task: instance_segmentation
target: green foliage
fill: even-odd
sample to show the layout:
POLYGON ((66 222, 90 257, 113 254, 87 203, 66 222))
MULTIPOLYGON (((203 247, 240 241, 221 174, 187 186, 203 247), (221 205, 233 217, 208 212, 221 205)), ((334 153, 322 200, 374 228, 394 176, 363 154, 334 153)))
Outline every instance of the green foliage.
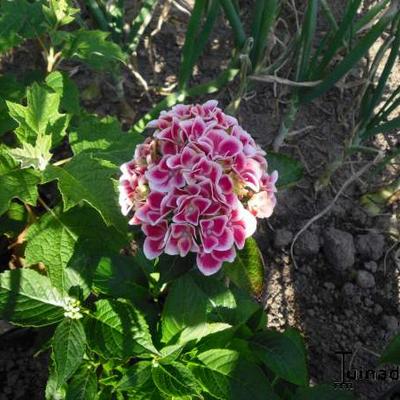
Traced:
POLYGON ((237 286, 249 291, 255 295, 260 295, 262 292, 264 281, 264 264, 262 255, 254 238, 250 238, 246 240, 245 247, 241 250, 237 251, 237 256, 233 262, 225 265, 224 270, 229 277, 237 286))
POLYGON ((68 319, 64 319, 57 327, 52 341, 53 357, 55 373, 57 377, 57 387, 59 387, 65 383, 76 371, 82 362, 85 350, 85 335, 84 328, 80 320, 68 319))
POLYGON ((302 164, 298 161, 284 154, 271 152, 268 152, 267 159, 268 157, 268 167, 271 172, 277 169, 278 173, 278 178, 277 185, 278 189, 289 187, 295 184, 303 178, 303 168, 302 164))
POLYGON ((27 269, 17 270, 3 272, 0 276, 0 318, 8 320, 16 325, 36 327, 50 325, 61 321, 63 318, 65 302, 60 292, 52 286, 49 279, 32 270, 27 269))
POLYGON ((400 335, 396 335, 390 342, 387 346, 380 358, 380 363, 388 363, 393 364, 400 365, 400 335))

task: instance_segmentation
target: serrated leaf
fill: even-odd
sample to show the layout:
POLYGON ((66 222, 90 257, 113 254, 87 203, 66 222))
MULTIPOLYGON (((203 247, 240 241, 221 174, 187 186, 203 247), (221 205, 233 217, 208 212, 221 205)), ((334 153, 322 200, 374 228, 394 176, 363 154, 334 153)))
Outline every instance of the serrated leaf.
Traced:
POLYGON ((198 355, 196 360, 191 363, 191 368, 194 374, 201 382, 204 388, 213 396, 218 399, 245 400, 249 399, 258 400, 277 400, 278 396, 275 395, 267 378, 256 364, 248 362, 240 357, 239 353, 233 350, 225 349, 212 349, 198 355))
POLYGON ((166 343, 170 342, 172 338, 184 329, 188 327, 194 327, 207 322, 206 314, 207 304, 207 299, 195 283, 190 275, 184 275, 172 284, 164 306, 162 318, 162 341, 166 343))
POLYGON ((96 30, 77 30, 64 35, 65 43, 63 50, 63 56, 66 58, 75 58, 87 64, 93 68, 100 70, 110 68, 116 62, 124 62, 125 56, 120 47, 111 41, 107 40, 109 33, 107 32, 96 30))
POLYGON ((85 349, 86 338, 83 325, 80 320, 67 318, 58 325, 52 340, 52 345, 53 351, 52 356, 54 363, 55 372, 57 377, 57 386, 60 387, 72 376, 79 367, 82 362, 85 349))
POLYGON ((134 398, 138 400, 146 400, 150 398, 154 391, 158 391, 153 382, 151 373, 152 367, 152 363, 149 361, 141 361, 128 368, 124 371, 123 376, 121 380, 117 385, 117 389, 121 391, 128 391, 130 394, 135 396, 134 398))
POLYGON ((4 147, 0 146, 0 215, 6 212, 12 199, 17 198, 24 202, 34 206, 36 203, 38 195, 37 190, 37 184, 39 184, 41 179, 40 178, 39 173, 31 169, 27 169, 21 170, 15 160, 8 154, 8 150, 4 147))
POLYGON ((57 27, 66 25, 74 21, 74 15, 78 13, 80 10, 71 6, 67 0, 49 0, 48 5, 43 5, 43 13, 48 23, 52 26, 57 27))
POLYGON ((268 162, 269 171, 278 170, 278 176, 277 187, 280 189, 288 187, 295 184, 303 178, 303 166, 299 161, 294 159, 289 156, 279 153, 268 152, 267 156, 268 162))
POLYGON ((45 81, 47 85, 55 91, 60 97, 60 108, 69 113, 74 114, 80 114, 79 91, 77 86, 73 80, 64 72, 54 71, 46 77, 45 81))
POLYGON ((49 366, 49 374, 48 379, 46 384, 45 395, 45 399, 48 400, 58 400, 65 399, 66 391, 66 385, 62 385, 61 387, 58 387, 57 380, 57 376, 55 372, 54 366, 54 362, 50 359, 49 366))
POLYGON ((250 346, 259 359, 279 377, 295 385, 304 386, 308 386, 308 374, 306 361, 304 352, 298 345, 298 343, 281 333, 271 330, 258 333, 250 340, 250 346))
POLYGON ((75 157, 67 164, 63 168, 49 165, 44 174, 45 181, 58 180, 58 186, 62 196, 64 205, 64 211, 67 211, 81 202, 85 202, 97 210, 103 218, 107 225, 113 225, 123 232, 126 231, 126 223, 120 212, 118 205, 118 196, 116 186, 111 177, 115 171, 114 165, 107 161, 94 158, 87 154, 83 154, 75 157))
POLYGON ((47 134, 51 135, 53 145, 58 144, 64 135, 69 123, 69 117, 64 114, 60 114, 58 111, 60 103, 60 95, 49 88, 41 86, 35 82, 27 91, 27 106, 8 101, 6 102, 10 115, 19 125, 15 132, 20 142, 34 144, 38 135, 43 135, 47 134))
POLYGON ((9 115, 6 103, 6 100, 13 101, 20 101, 24 97, 25 93, 25 89, 23 85, 19 82, 17 80, 14 74, 6 74, 0 77, 0 136, 4 133, 12 130, 17 127, 17 123, 9 115))
POLYGON ((260 295, 262 291, 264 282, 264 263, 262 255, 254 238, 248 238, 243 249, 238 251, 235 260, 231 263, 225 264, 224 269, 225 272, 232 281, 239 287, 256 295, 260 295))
POLYGON ((22 143, 22 148, 9 149, 9 152, 16 161, 20 163, 20 167, 23 169, 32 167, 40 171, 44 171, 52 156, 50 152, 51 146, 51 135, 39 134, 36 140, 35 147, 29 143, 25 142, 22 143))
POLYGON ((0 318, 5 319, 17 325, 39 327, 53 324, 63 319, 65 302, 60 292, 52 286, 50 280, 46 277, 41 275, 35 271, 27 269, 15 269, 17 270, 6 271, 0 274, 0 318))
POLYGON ((33 265, 39 263, 44 263, 52 284, 61 291, 68 292, 73 286, 80 286, 87 295, 89 290, 91 270, 95 258, 100 258, 108 252, 115 251, 122 247, 124 240, 113 228, 107 228, 98 214, 94 209, 87 207, 76 207, 65 213, 56 214, 47 213, 29 228, 27 235, 27 245, 25 251, 25 257, 27 265, 33 265))
POLYGON ((119 255, 112 255, 114 256, 103 257, 100 259, 93 277, 93 284, 100 292, 116 298, 124 298, 138 301, 146 299, 148 296, 146 277, 140 267, 135 261, 135 257, 130 257, 119 255))
POLYGON ((201 391, 201 387, 192 373, 185 365, 177 362, 173 362, 167 365, 161 364, 157 364, 153 366, 152 373, 153 380, 158 389, 163 393, 168 396, 181 398, 181 396, 193 396, 198 395, 201 391))
POLYGON ((119 122, 116 118, 110 117, 106 117, 100 120, 97 116, 89 115, 83 117, 76 129, 70 133, 70 141, 72 149, 75 154, 79 154, 83 152, 93 154, 95 157, 113 162, 117 167, 132 158, 137 144, 141 143, 145 139, 141 135, 123 132, 119 122))
POLYGON ((88 365, 85 365, 79 369, 79 370, 72 378, 68 385, 66 395, 66 400, 91 400, 96 398, 97 390, 97 377, 93 367, 88 365))
POLYGON ((383 353, 380 358, 379 362, 382 364, 383 363, 388 363, 393 364, 400 365, 400 335, 396 335, 390 342, 383 352, 383 353))
POLYGON ((144 317, 139 310, 128 304, 120 301, 110 300, 100 300, 96 302, 96 311, 91 314, 86 324, 86 330, 89 346, 96 352, 106 358, 115 358, 125 360, 136 355, 146 353, 157 353, 157 350, 154 348, 148 326, 144 317))
POLYGON ((27 223, 28 219, 28 214, 25 206, 17 202, 11 202, 8 211, 0 217, 0 235, 5 235, 9 237, 15 237, 23 230, 27 223))
POLYGON ((41 8, 40 2, 36 2, 32 3, 26 0, 2 0, 0 4, 0 53, 2 53, 21 43, 26 39, 33 38, 42 34, 45 29, 43 25, 44 19, 41 8))

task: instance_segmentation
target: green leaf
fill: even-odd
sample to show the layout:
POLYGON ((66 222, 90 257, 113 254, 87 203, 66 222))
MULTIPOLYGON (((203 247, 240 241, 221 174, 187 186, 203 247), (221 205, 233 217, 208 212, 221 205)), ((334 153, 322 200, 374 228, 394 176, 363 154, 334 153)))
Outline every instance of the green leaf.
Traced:
POLYGON ((97 390, 97 377, 95 372, 92 367, 88 365, 83 365, 79 370, 72 378, 68 386, 66 396, 66 400, 92 400, 96 398, 97 390))
POLYGON ((224 271, 233 282, 239 287, 250 292, 255 295, 260 295, 263 289, 264 277, 264 262, 260 251, 254 238, 248 238, 243 249, 238 251, 235 260, 231 263, 226 263, 224 267, 224 271))
POLYGON ((171 256, 166 254, 162 254, 158 259, 157 268, 160 274, 160 283, 166 283, 174 280, 188 272, 188 271, 194 267, 195 259, 194 255, 190 253, 185 257, 175 256, 171 256))
POLYGON ((116 186, 111 177, 115 170, 113 164, 107 161, 94 158, 86 154, 75 156, 64 168, 49 165, 44 173, 44 177, 45 181, 58 180, 58 184, 63 200, 65 212, 83 201, 97 210, 103 218, 107 225, 113 225, 122 232, 126 231, 126 222, 120 212, 118 204, 118 196, 116 186))
POLYGON ((74 114, 80 114, 79 93, 78 88, 73 80, 64 72, 54 71, 46 77, 46 84, 56 92, 60 97, 60 108, 69 113, 74 114))
POLYGON ((387 363, 400 365, 400 335, 396 335, 390 342, 384 351, 379 360, 381 364, 383 363, 387 363))
POLYGON ((194 396, 199 394, 201 390, 201 387, 190 370, 183 364, 177 362, 173 362, 167 365, 161 364, 157 364, 153 365, 152 372, 153 381, 160 391, 166 395, 179 398, 182 396, 194 396))
POLYGON ((256 364, 248 362, 240 357, 239 353, 235 351, 227 349, 213 349, 199 354, 196 359, 190 366, 196 378, 200 380, 204 388, 214 397, 221 400, 229 399, 234 400, 246 400, 250 399, 255 400, 277 400, 278 398, 274 393, 267 378, 256 364))
POLYGON ((0 54, 22 43, 25 39, 37 37, 44 32, 45 28, 43 24, 44 20, 41 7, 41 2, 34 2, 32 3, 26 0, 2 0, 0 4, 0 54))
POLYGON ((50 359, 49 366, 49 374, 48 379, 46 384, 45 395, 45 399, 48 400, 54 400, 65 399, 66 393, 66 385, 62 385, 60 388, 58 385, 58 378, 55 371, 54 364, 53 360, 50 359))
POLYGON ((334 388, 330 385, 318 385, 313 387, 303 388, 298 388, 295 394, 291 398, 291 400, 351 400, 355 398, 352 393, 344 391, 340 391, 334 388))
POLYGON ((27 224, 28 220, 28 213, 26 207, 18 202, 11 202, 10 206, 7 212, 0 217, 0 235, 5 235, 9 237, 16 237, 24 228, 27 224))
POLYGON ((93 284, 100 292, 116 298, 124 298, 132 300, 136 303, 148 298, 148 294, 146 277, 141 269, 140 265, 136 262, 135 257, 130 257, 119 255, 114 255, 107 257, 102 257, 97 266, 93 279, 93 284))
POLYGON ((136 355, 147 353, 157 353, 157 350, 153 347, 151 336, 145 319, 141 312, 129 304, 113 300, 100 300, 95 303, 96 307, 96 311, 91 314, 86 324, 86 333, 90 347, 105 358, 115 358, 125 360, 136 355))
POLYGON ((195 283, 190 275, 184 275, 172 284, 164 306, 162 317, 162 341, 166 343, 170 342, 172 338, 184 329, 188 327, 194 327, 206 322, 206 317, 207 299, 195 283))
POLYGON ((8 150, 4 147, 0 145, 0 215, 7 211, 8 208, 12 199, 17 198, 24 202, 34 206, 36 203, 38 195, 36 186, 40 183, 40 177, 38 173, 31 169, 20 169, 15 160, 8 154, 8 150))
POLYGON ((5 319, 17 325, 39 327, 53 324, 58 322, 63 319, 65 303, 60 292, 53 287, 49 279, 32 270, 26 269, 15 269, 17 270, 6 271, 0 274, 0 318, 5 319))
POLYGON ((121 380, 117 385, 117 389, 121 391, 128 391, 132 395, 134 395, 134 398, 138 400, 145 400, 149 399, 154 392, 158 390, 156 386, 154 385, 151 372, 152 368, 152 363, 149 361, 141 361, 123 371, 123 376, 121 380))
POLYGON ((124 62, 125 56, 121 49, 117 44, 107 40, 109 33, 97 30, 76 30, 65 35, 65 43, 62 51, 65 58, 75 58, 87 64, 93 68, 101 70, 111 68, 115 62, 124 62))
POLYGON ((80 9, 71 7, 68 0, 48 0, 48 6, 44 5, 42 9, 46 19, 50 26, 57 28, 68 24, 74 21, 74 15, 78 13, 80 9))
POLYGON ((283 379, 291 383, 302 386, 308 386, 308 375, 306 361, 303 350, 299 348, 297 343, 281 333, 270 330, 258 333, 250 340, 250 345, 254 352, 260 360, 278 376, 283 379))
POLYGON ((52 342, 53 351, 52 356, 54 363, 55 372, 57 377, 57 386, 59 387, 65 383, 75 372, 82 362, 85 349, 86 339, 83 325, 80 320, 75 319, 65 318, 57 327, 52 342))
POLYGON ((269 169, 271 171, 278 170, 278 176, 277 187, 280 189, 293 185, 299 181, 303 178, 303 166, 299 161, 292 158, 286 155, 280 153, 268 152, 267 156, 269 169))
POLYGON ((101 218, 95 210, 87 207, 76 207, 63 214, 46 213, 34 224, 30 226, 27 235, 27 245, 25 251, 26 265, 44 264, 48 273, 52 285, 61 291, 69 292, 72 287, 79 286, 88 294, 88 286, 90 286, 90 270, 94 261, 92 255, 99 258, 108 251, 117 251, 124 243, 124 238, 119 236, 115 229, 106 227, 101 218))
POLYGON ((19 125, 15 132, 20 142, 26 142, 34 144, 38 135, 43 135, 47 134, 51 135, 53 145, 58 144, 64 135, 69 123, 69 117, 64 114, 60 114, 58 111, 60 103, 60 98, 59 94, 54 92, 50 89, 39 85, 35 82, 28 90, 27 95, 27 106, 9 101, 6 102, 10 115, 19 125))
POLYGON ((70 132, 70 143, 74 154, 89 153, 100 159, 107 160, 119 167, 123 162, 128 161, 133 157, 136 145, 142 142, 144 137, 138 134, 126 133, 122 131, 119 121, 113 117, 107 117, 100 119, 96 116, 90 115, 82 117, 76 131, 70 132))
POLYGON ((17 126, 16 122, 10 117, 6 103, 6 100, 11 101, 19 102, 23 98, 25 94, 25 89, 23 85, 19 82, 17 80, 14 74, 6 74, 0 77, 0 136, 4 133, 12 130, 16 128, 17 126))
POLYGON ((23 141, 22 148, 9 149, 9 152, 16 161, 19 162, 22 169, 32 167, 40 171, 44 171, 52 156, 50 152, 51 146, 51 135, 39 134, 36 140, 35 147, 29 143, 23 141))

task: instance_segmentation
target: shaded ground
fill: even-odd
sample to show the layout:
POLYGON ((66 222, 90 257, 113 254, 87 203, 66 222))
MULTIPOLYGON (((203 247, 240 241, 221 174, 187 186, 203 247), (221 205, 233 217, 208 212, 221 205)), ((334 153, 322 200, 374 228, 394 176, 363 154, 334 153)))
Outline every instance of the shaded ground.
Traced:
MULTIPOLYGON (((267 223, 261 224, 257 238, 265 256, 267 273, 265 296, 265 305, 271 327, 281 329, 294 325, 304 333, 309 351, 311 381, 332 383, 340 378, 340 359, 336 351, 348 351, 354 354, 353 365, 362 370, 377 367, 377 356, 393 336, 399 332, 399 273, 389 250, 394 240, 388 232, 398 229, 399 208, 396 203, 382 211, 381 215, 371 217, 361 207, 359 199, 362 194, 379 187, 383 180, 391 178, 397 171, 389 171, 372 179, 368 174, 357 180, 345 191, 331 212, 311 226, 299 239, 295 248, 296 267, 290 257, 289 248, 293 237, 308 220, 326 207, 346 180, 369 161, 370 157, 353 158, 335 173, 329 186, 317 192, 313 186, 328 164, 339 156, 351 129, 358 86, 346 90, 332 89, 327 95, 301 110, 296 120, 294 130, 307 129, 289 140, 280 150, 301 161, 305 168, 304 179, 295 186, 278 192, 278 204, 275 214, 267 223)), ((128 126, 149 109, 151 102, 159 99, 158 89, 175 83, 187 14, 173 8, 160 33, 151 40, 146 39, 139 49, 139 70, 149 84, 150 92, 146 93, 128 71, 124 72, 128 109, 116 100, 113 84, 109 77, 99 76, 95 78, 87 68, 65 65, 79 85, 87 108, 100 114, 118 115, 128 126)), ((258 84, 252 87, 242 103, 237 116, 243 127, 251 133, 264 148, 268 149, 277 133, 290 94, 288 87, 258 84)), ((215 78, 219 69, 227 64, 231 39, 228 28, 222 22, 217 25, 212 42, 197 68, 194 81, 199 82, 215 78)), ((30 373, 26 372, 22 381, 13 371, 20 361, 43 372, 43 377, 36 381, 35 391, 45 379, 45 358, 33 360, 28 346, 21 350, 12 347, 9 351, 0 350, 0 375, 10 376, 19 382, 18 388, 30 386, 30 373)), ((377 399, 393 382, 387 381, 356 382, 355 391, 359 399, 377 399)), ((223 107, 227 106, 237 87, 236 82, 215 96, 223 107)), ((30 52, 23 48, 4 68, 11 69, 30 52)), ((378 146, 398 147, 398 136, 393 135, 386 140, 377 141, 378 146)), ((289 26, 296 26, 290 8, 285 8, 281 14, 289 26)), ((284 25, 280 23, 275 34, 283 41, 287 34, 284 25)), ((2 396, 0 388, 0 399, 34 398, 25 390, 25 397, 2 396)), ((274 48, 271 54, 272 60, 279 52, 279 48, 274 48)), ((31 66, 40 64, 40 59, 31 59, 31 66)), ((395 85, 400 75, 400 69, 391 84, 395 85)), ((357 82, 358 77, 355 73, 348 81, 357 82)), ((8 380, 5 387, 15 387, 8 380)), ((155 28, 155 21, 148 31, 155 28)), ((282 71, 283 78, 289 71, 282 71)))

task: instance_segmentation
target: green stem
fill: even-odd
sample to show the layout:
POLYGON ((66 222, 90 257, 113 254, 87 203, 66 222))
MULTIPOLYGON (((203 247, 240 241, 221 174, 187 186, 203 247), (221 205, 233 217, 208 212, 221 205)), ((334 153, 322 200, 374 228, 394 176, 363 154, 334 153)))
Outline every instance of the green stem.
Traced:
POLYGON ((109 31, 109 27, 108 22, 103 12, 99 6, 96 0, 86 0, 86 4, 92 15, 96 23, 97 23, 101 30, 105 31, 109 31))

